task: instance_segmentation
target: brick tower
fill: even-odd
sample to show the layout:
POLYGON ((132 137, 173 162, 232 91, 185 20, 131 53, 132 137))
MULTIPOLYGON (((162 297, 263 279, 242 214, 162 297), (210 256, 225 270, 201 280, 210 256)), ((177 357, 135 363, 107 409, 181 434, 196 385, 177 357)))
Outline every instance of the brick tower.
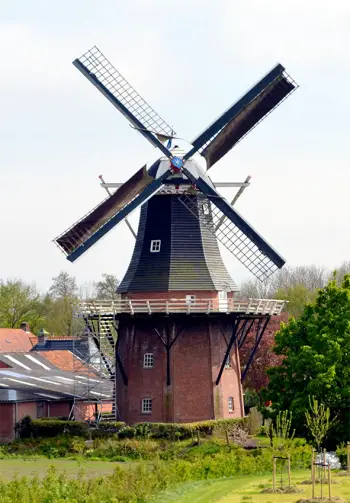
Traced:
MULTIPOLYGON (((218 247, 217 239, 251 272, 260 280, 266 279, 286 262, 235 209, 221 196, 207 172, 250 131, 298 87, 279 63, 187 146, 185 152, 170 148, 176 133, 133 88, 97 48, 93 48, 72 63, 95 87, 163 156, 148 169, 144 166, 123 184, 109 184, 118 187, 109 197, 57 238, 55 242, 72 262, 82 255, 115 226, 127 218, 132 211, 141 207, 140 220, 132 259, 118 290, 121 297, 117 302, 84 302, 78 310, 99 350, 109 375, 115 377, 116 411, 119 418, 130 423, 141 421, 193 421, 224 417, 241 417, 244 413, 241 384, 271 315, 279 314, 284 302, 259 299, 242 301, 235 298, 236 286, 225 268, 218 247), (256 330, 256 339, 251 355, 241 376, 239 350, 253 326, 256 330), (115 374, 110 361, 111 348, 115 357, 115 374), (207 164, 204 170, 198 161, 199 156, 207 164)), ((225 186, 241 186, 245 184, 224 183, 225 186)))

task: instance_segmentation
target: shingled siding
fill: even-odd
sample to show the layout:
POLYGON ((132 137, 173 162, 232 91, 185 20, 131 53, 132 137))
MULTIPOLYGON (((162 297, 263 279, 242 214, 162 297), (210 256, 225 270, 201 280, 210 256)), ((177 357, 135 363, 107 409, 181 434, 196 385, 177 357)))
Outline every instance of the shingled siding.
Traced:
POLYGON ((228 273, 222 260, 216 239, 202 224, 179 200, 179 195, 157 195, 150 199, 141 209, 139 228, 133 255, 127 272, 118 289, 118 293, 137 292, 151 292, 204 290, 208 291, 223 290, 238 290, 228 273), (159 253, 151 253, 150 248, 151 240, 161 239, 161 248, 159 253))

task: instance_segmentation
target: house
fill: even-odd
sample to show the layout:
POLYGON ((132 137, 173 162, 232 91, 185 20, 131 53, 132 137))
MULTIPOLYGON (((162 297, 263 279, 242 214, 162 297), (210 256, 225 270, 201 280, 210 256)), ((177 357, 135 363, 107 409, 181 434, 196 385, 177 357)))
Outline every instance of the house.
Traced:
POLYGON ((0 329, 0 443, 9 442, 15 438, 15 424, 25 416, 29 415, 34 419, 42 417, 73 417, 78 420, 95 420, 97 414, 101 412, 111 412, 113 401, 113 382, 88 363, 68 349, 55 349, 52 345, 49 349, 45 343, 39 350, 34 349, 40 344, 39 338, 30 333, 26 325, 19 329, 0 329))

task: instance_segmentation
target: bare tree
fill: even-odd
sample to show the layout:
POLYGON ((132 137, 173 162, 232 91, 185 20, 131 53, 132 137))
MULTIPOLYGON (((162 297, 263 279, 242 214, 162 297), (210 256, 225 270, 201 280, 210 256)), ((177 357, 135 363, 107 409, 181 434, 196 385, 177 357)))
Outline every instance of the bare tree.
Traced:
POLYGON ((335 276, 335 278, 338 284, 341 284, 345 275, 346 274, 350 274, 350 261, 345 261, 339 266, 338 266, 334 272, 330 275, 330 279, 333 279, 334 274, 335 276))
POLYGON ((70 276, 67 272, 61 271, 58 276, 53 278, 53 282, 50 288, 49 293, 52 297, 56 299, 73 298, 77 296, 78 290, 75 277, 70 276))
POLYGON ((262 282, 257 279, 252 279, 254 280, 250 280, 244 281, 241 285, 240 290, 237 295, 237 298, 241 299, 258 298, 270 298, 272 292, 271 285, 271 281, 267 280, 262 282))
POLYGON ((119 281, 117 277, 111 274, 103 273, 102 275, 102 279, 94 284, 95 290, 95 298, 103 300, 114 300, 120 296, 116 294, 116 290, 119 284, 119 281))
POLYGON ((327 282, 328 276, 328 272, 323 266, 309 265, 303 265, 305 266, 285 267, 277 272, 271 279, 271 287, 273 291, 281 290, 285 290, 298 285, 303 285, 308 290, 313 291, 324 287, 327 282))

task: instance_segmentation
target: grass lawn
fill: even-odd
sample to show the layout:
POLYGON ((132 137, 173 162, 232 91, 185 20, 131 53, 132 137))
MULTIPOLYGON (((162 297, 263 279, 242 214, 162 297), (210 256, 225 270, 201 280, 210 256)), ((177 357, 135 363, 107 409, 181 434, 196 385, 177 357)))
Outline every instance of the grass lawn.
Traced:
POLYGON ((48 468, 53 465, 58 473, 66 471, 69 476, 74 477, 83 469, 87 474, 94 476, 107 475, 112 473, 117 465, 122 466, 128 466, 130 463, 119 463, 107 461, 78 461, 61 459, 30 458, 32 459, 8 459, 0 460, 0 480, 10 480, 16 473, 20 476, 29 476, 35 473, 41 476, 45 476, 48 468))
MULTIPOLYGON (((165 492, 157 498, 151 503, 246 503, 291 503, 296 501, 301 498, 311 497, 311 485, 302 485, 298 486, 304 492, 296 494, 261 494, 261 485, 268 487, 272 487, 271 476, 266 476, 244 476, 228 479, 210 480, 183 484, 174 490, 165 492)), ((341 496, 346 502, 350 501, 350 485, 348 477, 333 477, 338 482, 332 486, 332 496, 341 496)), ((292 474, 292 485, 296 485, 306 479, 310 478, 310 471, 297 471, 292 474)), ((320 496, 320 488, 317 484, 316 491, 316 496, 320 496)), ((323 493, 328 496, 328 486, 325 486, 326 492, 323 493)))

